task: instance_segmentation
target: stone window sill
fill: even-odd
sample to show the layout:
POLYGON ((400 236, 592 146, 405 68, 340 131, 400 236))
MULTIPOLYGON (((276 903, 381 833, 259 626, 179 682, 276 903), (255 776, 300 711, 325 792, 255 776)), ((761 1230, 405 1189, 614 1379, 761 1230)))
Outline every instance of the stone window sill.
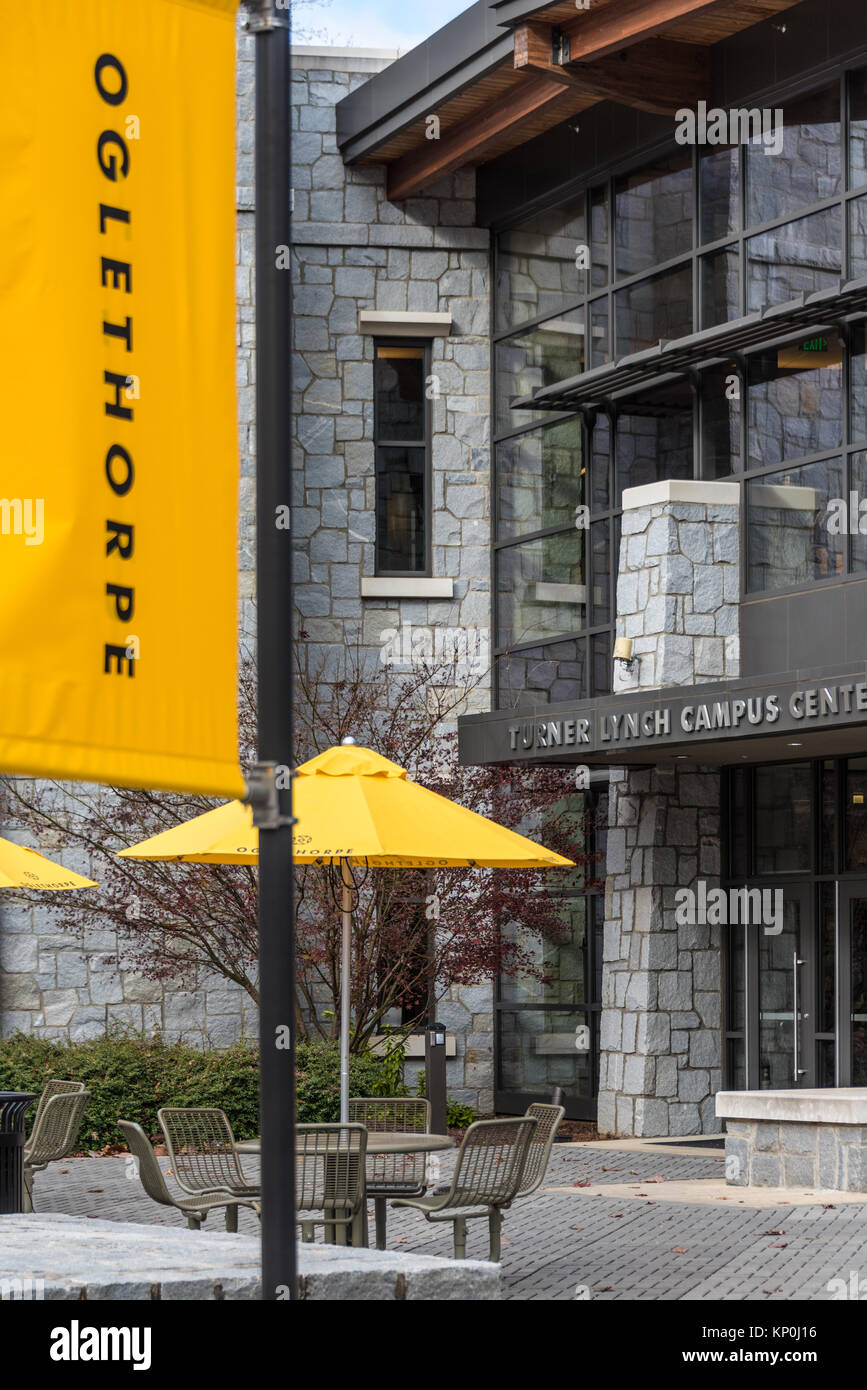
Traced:
POLYGON ((453 598, 454 581, 450 578, 413 577, 383 577, 361 578, 361 598, 378 598, 397 599, 401 598, 430 599, 453 598))
POLYGON ((381 311, 361 310, 359 314, 359 333, 377 336, 420 338, 446 336, 450 335, 452 324, 451 312, 398 311, 386 310, 381 311))

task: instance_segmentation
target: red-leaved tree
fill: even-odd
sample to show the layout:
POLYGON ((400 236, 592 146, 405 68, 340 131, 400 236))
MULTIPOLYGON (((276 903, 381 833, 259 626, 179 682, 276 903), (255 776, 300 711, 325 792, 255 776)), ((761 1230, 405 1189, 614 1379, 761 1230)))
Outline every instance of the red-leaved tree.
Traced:
MULTIPOLYGON (((547 980, 546 961, 572 930, 561 909, 561 890, 593 880, 596 859, 588 848, 588 822, 570 770, 461 766, 457 760, 455 720, 482 677, 463 678, 458 657, 419 662, 408 673, 366 663, 360 648, 344 650, 338 673, 298 661, 296 722, 298 762, 339 743, 345 735, 406 767, 416 782, 519 831, 577 862, 577 870, 355 870, 357 887, 353 937, 353 1048, 360 1049, 399 1011, 408 1030, 451 984, 478 984, 499 974, 547 980)), ((216 803, 204 797, 129 789, 81 788, 64 784, 8 778, 4 782, 4 820, 28 829, 33 845, 67 845, 84 852, 100 888, 55 896, 49 904, 63 929, 83 934, 89 926, 117 932, 119 966, 164 984, 193 987, 203 969, 238 985, 258 1002, 256 868, 117 860, 115 852, 203 812, 216 803)), ((340 909, 333 875, 315 865, 297 871, 296 918, 298 960, 299 1028, 302 1035, 335 1038, 340 999, 340 909)), ((239 717, 242 759, 255 757, 255 674, 249 659, 242 666, 239 717)))

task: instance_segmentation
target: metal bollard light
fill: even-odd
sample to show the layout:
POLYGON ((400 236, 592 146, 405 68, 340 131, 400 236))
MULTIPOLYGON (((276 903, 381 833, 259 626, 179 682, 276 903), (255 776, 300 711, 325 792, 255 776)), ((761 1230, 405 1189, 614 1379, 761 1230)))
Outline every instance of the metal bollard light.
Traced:
POLYGON ((426 1094, 431 1106, 431 1131, 436 1134, 445 1134, 447 1118, 446 1075, 446 1027, 436 1021, 428 1024, 425 1035, 425 1064, 426 1094))

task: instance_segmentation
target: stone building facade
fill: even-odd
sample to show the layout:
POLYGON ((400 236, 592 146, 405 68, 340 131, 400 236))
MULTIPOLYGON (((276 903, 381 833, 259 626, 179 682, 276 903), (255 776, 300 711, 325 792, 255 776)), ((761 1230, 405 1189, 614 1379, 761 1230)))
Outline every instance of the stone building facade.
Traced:
MULTIPOLYGON (((473 632, 477 662, 486 659, 490 626, 489 381, 489 233, 475 225, 474 174, 468 170, 449 177, 399 208, 387 201, 381 167, 345 168, 335 140, 335 104, 397 55, 357 50, 297 48, 293 53, 292 128, 294 354, 292 376, 295 575, 301 658, 308 672, 338 673, 349 649, 375 674, 389 645, 411 651, 411 633, 444 629, 473 632), (376 337, 361 316, 399 314, 399 332, 409 334, 418 313, 420 334, 428 335, 431 315, 447 315, 448 329, 430 337, 431 448, 433 520, 432 577, 396 584, 374 580, 373 360, 376 337)), ((81 939, 60 929, 45 905, 5 896, 0 906, 0 1030, 75 1039, 98 1036, 114 1024, 200 1044, 224 1045, 243 1035, 256 1037, 257 1013, 248 995, 219 977, 200 977, 193 987, 162 987, 125 971, 114 930, 89 929, 81 939)), ((254 39, 239 31, 237 75, 237 378, 241 472, 239 555, 239 627, 243 650, 252 654, 255 629, 255 334, 254 39)), ((487 1114, 493 1107, 491 987, 451 988, 438 1011, 454 1040, 455 1055, 448 1062, 449 1095, 487 1114)), ((62 848, 62 836, 47 832, 39 846, 83 873, 94 867, 62 848)), ((466 708, 486 708, 490 694, 484 681, 474 689, 466 708)), ((20 830, 9 813, 2 832, 15 837, 20 830)), ((406 1066, 410 1082, 421 1063, 406 1066)))

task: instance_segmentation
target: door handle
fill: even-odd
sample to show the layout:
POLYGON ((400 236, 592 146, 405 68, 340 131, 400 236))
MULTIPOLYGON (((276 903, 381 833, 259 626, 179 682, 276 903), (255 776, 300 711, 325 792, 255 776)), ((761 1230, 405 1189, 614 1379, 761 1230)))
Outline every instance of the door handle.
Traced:
POLYGON ((794 1081, 797 1085, 801 1077, 806 1073, 806 1069, 800 1068, 800 1021, 799 998, 799 981, 798 968, 806 962, 799 957, 796 949, 793 954, 793 1042, 794 1064, 794 1081))

